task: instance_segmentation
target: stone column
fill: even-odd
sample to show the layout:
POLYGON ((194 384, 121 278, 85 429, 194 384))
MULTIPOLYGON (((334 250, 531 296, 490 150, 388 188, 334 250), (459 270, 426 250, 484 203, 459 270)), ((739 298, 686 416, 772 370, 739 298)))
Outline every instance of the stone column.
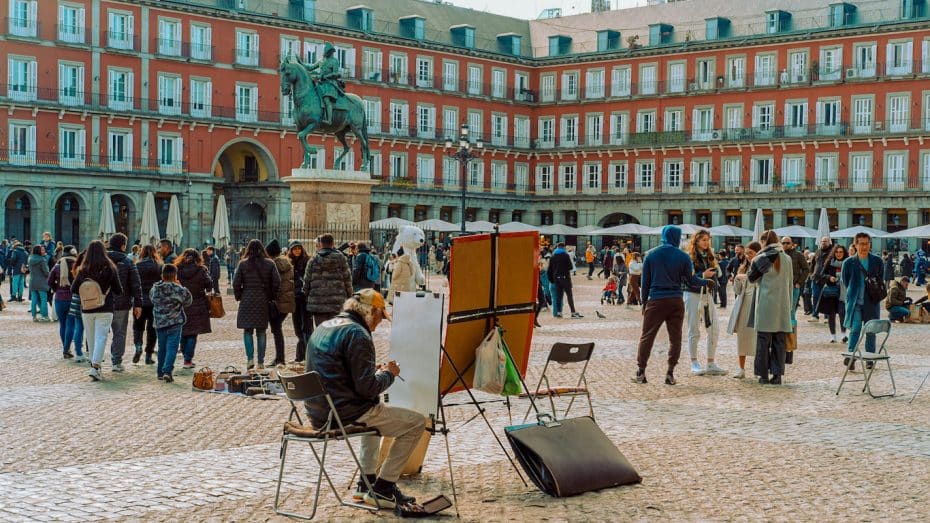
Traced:
POLYGON ((334 226, 357 230, 358 240, 368 240, 368 225, 371 220, 370 212, 371 188, 378 183, 370 178, 368 173, 356 171, 344 171, 313 169, 293 169, 290 176, 284 179, 290 186, 291 194, 291 223, 304 223, 310 229, 320 229, 334 226))
POLYGON ((483 206, 479 206, 474 208, 476 208, 475 217, 476 221, 489 221, 489 210, 483 206))
POLYGON ((887 218, 886 209, 882 208, 872 208, 872 227, 878 229, 882 230, 886 230, 887 224, 887 218))
POLYGON ((851 221, 851 212, 849 208, 837 208, 838 216, 838 229, 844 229, 852 226, 851 221))

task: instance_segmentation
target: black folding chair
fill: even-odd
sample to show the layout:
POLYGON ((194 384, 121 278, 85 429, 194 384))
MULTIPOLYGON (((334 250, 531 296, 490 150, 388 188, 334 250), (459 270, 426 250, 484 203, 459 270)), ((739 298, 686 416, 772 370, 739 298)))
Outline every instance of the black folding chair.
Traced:
POLYGON ((891 322, 885 319, 874 319, 866 322, 862 329, 860 337, 852 352, 843 352, 842 356, 850 360, 849 364, 845 366, 844 373, 836 393, 838 395, 844 384, 848 381, 864 381, 863 392, 867 392, 872 398, 887 397, 896 395, 896 388, 890 363, 890 357, 885 344, 890 336, 891 322), (871 390, 870 382, 878 361, 886 362, 891 384, 891 393, 875 395, 871 390), (885 333, 881 343, 874 353, 864 351, 863 346, 867 334, 876 334, 885 333), (864 380, 846 380, 847 374, 855 368, 856 362, 861 363, 864 380))
MULTIPOLYGON (((341 505, 376 511, 381 508, 343 500, 325 468, 328 446, 330 441, 344 441, 356 465, 357 470, 361 470, 361 464, 350 440, 354 438, 380 435, 377 431, 361 425, 344 425, 335 408, 331 396, 327 393, 317 371, 290 377, 281 375, 280 379, 287 398, 291 405, 291 410, 283 431, 280 452, 280 467, 274 503, 274 509, 277 514, 295 518, 308 520, 314 517, 317 510, 323 475, 341 505), (309 516, 297 513, 285 511, 278 507, 288 447, 290 441, 308 443, 319 467, 312 510, 309 516), (329 408, 329 412, 326 423, 322 428, 317 429, 308 424, 304 425, 295 402, 301 402, 322 396, 329 408), (317 444, 322 444, 322 452, 318 452, 316 448, 317 444)), ((372 486, 364 475, 360 476, 371 493, 372 486)))
MULTIPOLYGON (((544 396, 549 399, 553 417, 558 419, 554 399, 556 397, 567 397, 571 398, 563 416, 567 417, 575 398, 579 396, 585 396, 588 402, 590 417, 594 417, 586 376, 587 367, 594 347, 594 342, 581 344, 556 343, 552 346, 538 383, 534 390, 525 392, 521 397, 527 397, 534 400, 544 396), (581 364, 581 368, 576 382, 572 385, 555 386, 550 383, 549 368, 552 362, 556 363, 563 367, 568 364, 581 364)), ((532 408, 531 404, 524 418, 525 423, 532 408)))

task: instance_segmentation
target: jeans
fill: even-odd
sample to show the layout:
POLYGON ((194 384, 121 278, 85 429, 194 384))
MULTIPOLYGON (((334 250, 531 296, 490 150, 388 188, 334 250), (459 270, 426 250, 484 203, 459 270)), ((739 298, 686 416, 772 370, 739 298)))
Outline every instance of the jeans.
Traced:
POLYGON ((11 279, 11 298, 21 300, 23 296, 24 289, 25 283, 25 275, 19 274, 14 274, 11 279))
POLYGON ((550 283, 550 295, 552 302, 552 311, 554 318, 561 314, 563 302, 561 293, 558 292, 558 289, 555 283, 550 283))
POLYGON ((792 300, 791 311, 791 323, 792 327, 797 327, 796 312, 798 307, 801 289, 799 288, 793 288, 792 300))
MULTIPOLYGON (((70 306, 70 300, 66 301, 54 300, 54 306, 58 317, 60 338, 64 354, 70 353, 71 346, 74 338, 74 334, 76 319, 68 313, 70 306)), ((82 354, 79 344, 76 349, 78 355, 82 354)))
POLYGON ((273 338, 275 350, 275 363, 281 363, 285 362, 285 342, 283 332, 283 323, 287 317, 287 313, 281 313, 271 309, 269 316, 269 325, 273 338))
POLYGON ((266 351, 266 330, 262 329, 244 329, 243 338, 247 359, 251 363, 254 359, 255 348, 254 344, 257 339, 258 351, 258 363, 263 365, 266 351), (255 337, 253 340, 253 334, 254 333, 255 337))
POLYGON ((126 338, 130 313, 130 309, 116 310, 113 313, 112 326, 113 338, 111 342, 111 361, 113 365, 121 364, 125 351, 126 338))
POLYGON ((185 335, 181 337, 181 349, 183 354, 184 362, 188 363, 193 361, 197 340, 197 335, 185 335))
POLYGON ((102 361, 107 339, 113 319, 113 312, 98 312, 96 313, 83 313, 82 316, 85 333, 86 332, 89 348, 91 352, 91 363, 98 366, 102 361))
POLYGON ((154 326, 153 310, 153 306, 143 306, 139 318, 134 318, 133 323, 134 344, 137 350, 142 348, 144 343, 145 353, 149 355, 154 353, 156 342, 156 334, 154 326))
POLYGON ((908 307, 902 306, 893 306, 888 309, 889 319, 893 321, 902 320, 910 315, 910 311, 908 307))
POLYGON ((84 344, 84 326, 81 313, 76 314, 78 315, 68 314, 69 321, 73 321, 74 325, 74 330, 72 339, 75 350, 76 356, 83 356, 84 344))
POLYGON ((812 292, 811 296, 813 305, 812 316, 814 319, 818 319, 819 317, 817 310, 819 303, 822 287, 821 285, 812 282, 812 292))
POLYGON ((33 318, 35 318, 37 311, 42 317, 47 318, 48 316, 47 299, 48 291, 44 291, 30 290, 30 312, 33 318))
POLYGON ((156 333, 158 345, 156 372, 159 377, 168 374, 172 374, 176 357, 180 343, 183 324, 175 325, 156 329, 156 333))
MULTIPOLYGON (((855 305, 852 316, 850 320, 850 328, 847 351, 853 352, 860 338, 863 325, 868 320, 878 318, 863 318, 862 307, 858 305, 855 305)), ((874 353, 876 350, 876 339, 875 334, 867 334, 865 342, 866 352, 874 353)))

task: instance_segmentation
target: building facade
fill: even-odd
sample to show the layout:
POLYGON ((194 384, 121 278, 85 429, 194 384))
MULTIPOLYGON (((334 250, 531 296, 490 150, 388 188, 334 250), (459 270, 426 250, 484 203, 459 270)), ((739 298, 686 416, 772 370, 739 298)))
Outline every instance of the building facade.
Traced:
MULTIPOLYGON (((290 219, 290 196, 284 179, 302 160, 287 98, 281 94, 278 66, 284 58, 319 59, 325 41, 334 42, 348 89, 365 100, 372 151, 371 174, 383 182, 373 191, 372 216, 460 221, 460 167, 442 151, 445 138, 457 137, 462 122, 485 144, 485 152, 466 169, 467 220, 608 226, 626 222, 751 226, 756 208, 763 208, 767 226, 815 225, 821 208, 827 208, 833 227, 864 225, 894 230, 930 223, 930 20, 920 0, 881 0, 862 5, 792 0, 731 3, 702 0, 624 10, 528 22, 417 0, 379 1, 366 6, 338 0, 200 0, 182 1, 54 0, 0 0, 0 9, 7 14, 0 43, 0 80, 0 172, 1 229, 9 236, 36 238, 46 229, 63 241, 84 242, 95 234, 102 204, 114 207, 118 229, 137 237, 144 194, 153 191, 163 229, 171 195, 179 196, 188 243, 209 242, 216 197, 226 196, 234 228, 290 219), (719 16, 693 21, 693 12, 719 16)), ((311 136, 317 167, 330 167, 338 145, 332 137, 311 136)), ((358 169, 362 160, 351 153, 339 168, 358 169)))

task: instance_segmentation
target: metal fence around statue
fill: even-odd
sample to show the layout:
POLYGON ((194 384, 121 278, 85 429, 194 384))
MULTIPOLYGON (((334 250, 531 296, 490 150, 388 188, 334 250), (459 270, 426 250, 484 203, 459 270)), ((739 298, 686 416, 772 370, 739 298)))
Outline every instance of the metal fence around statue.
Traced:
POLYGON ((308 253, 313 253, 315 249, 315 239, 324 233, 328 233, 334 236, 336 246, 346 243, 363 241, 372 242, 379 247, 386 244, 385 242, 393 239, 393 232, 389 238, 383 236, 386 231, 371 231, 353 224, 334 224, 325 227, 319 226, 314 227, 286 222, 276 223, 261 221, 233 221, 230 226, 233 247, 240 250, 252 239, 259 239, 264 245, 276 238, 285 248, 292 241, 297 240, 303 244, 308 253))

